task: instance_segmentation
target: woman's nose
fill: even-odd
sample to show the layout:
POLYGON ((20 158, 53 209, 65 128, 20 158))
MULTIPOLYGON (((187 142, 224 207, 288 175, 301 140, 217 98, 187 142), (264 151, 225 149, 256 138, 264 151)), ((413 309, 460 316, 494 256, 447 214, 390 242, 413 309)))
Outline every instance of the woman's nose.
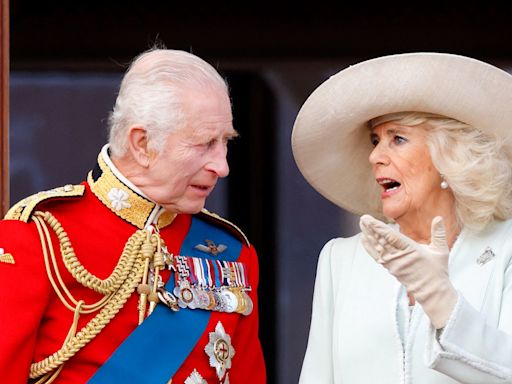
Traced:
POLYGON ((386 151, 381 143, 380 143, 376 145, 372 151, 369 156, 369 161, 371 165, 376 165, 381 164, 385 165, 389 164, 389 157, 386 151))

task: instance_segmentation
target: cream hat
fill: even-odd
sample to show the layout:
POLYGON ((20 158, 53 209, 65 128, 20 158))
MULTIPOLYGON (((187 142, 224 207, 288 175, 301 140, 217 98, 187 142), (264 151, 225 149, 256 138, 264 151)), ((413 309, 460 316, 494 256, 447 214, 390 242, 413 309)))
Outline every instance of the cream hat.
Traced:
POLYGON ((295 160, 304 177, 317 191, 337 205, 357 214, 371 214, 377 217, 382 217, 379 188, 372 173, 368 158, 372 148, 369 138, 368 120, 387 114, 411 111, 431 113, 453 118, 490 133, 503 140, 512 140, 512 75, 491 65, 468 57, 439 53, 410 53, 387 56, 365 61, 342 70, 319 86, 309 97, 300 110, 294 125, 292 136, 292 147, 295 160))

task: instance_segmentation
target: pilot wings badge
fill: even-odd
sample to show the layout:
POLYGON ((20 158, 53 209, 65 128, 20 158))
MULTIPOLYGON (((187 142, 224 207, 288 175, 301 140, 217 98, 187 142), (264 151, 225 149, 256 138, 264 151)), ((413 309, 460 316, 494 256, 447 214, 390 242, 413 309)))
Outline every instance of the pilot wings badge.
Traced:
POLYGON ((196 244, 194 248, 200 251, 211 254, 215 256, 223 252, 227 249, 227 246, 223 244, 216 245, 212 240, 206 239, 205 240, 206 245, 202 244, 196 244))

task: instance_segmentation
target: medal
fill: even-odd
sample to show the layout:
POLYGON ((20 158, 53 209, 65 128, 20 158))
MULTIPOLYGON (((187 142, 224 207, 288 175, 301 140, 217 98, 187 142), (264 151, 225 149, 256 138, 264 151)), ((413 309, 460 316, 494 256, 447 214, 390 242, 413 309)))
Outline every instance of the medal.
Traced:
POLYGON ((196 296, 197 307, 201 309, 207 309, 210 304, 210 298, 207 293, 206 291, 201 288, 197 288, 199 289, 196 289, 197 297, 196 296))
POLYGON ((242 313, 243 315, 247 316, 252 313, 253 308, 253 304, 252 300, 249 296, 244 290, 242 293, 246 302, 246 308, 242 313))
POLYGON ((205 308, 208 310, 213 310, 217 305, 216 301, 215 296, 212 291, 208 291, 206 292, 209 298, 209 303, 207 307, 205 308))
POLYGON ((224 308, 226 312, 230 313, 235 312, 238 306, 238 301, 237 296, 228 288, 224 288, 221 292, 222 297, 224 301, 224 308))
POLYGON ((178 301, 174 295, 166 290, 162 288, 160 288, 157 292, 158 297, 160 301, 161 302, 165 305, 170 308, 174 311, 178 311, 179 309, 178 305, 178 301))
POLYGON ((238 298, 238 305, 236 309, 236 312, 242 314, 246 310, 247 306, 246 300, 242 290, 241 289, 237 289, 235 292, 238 298))

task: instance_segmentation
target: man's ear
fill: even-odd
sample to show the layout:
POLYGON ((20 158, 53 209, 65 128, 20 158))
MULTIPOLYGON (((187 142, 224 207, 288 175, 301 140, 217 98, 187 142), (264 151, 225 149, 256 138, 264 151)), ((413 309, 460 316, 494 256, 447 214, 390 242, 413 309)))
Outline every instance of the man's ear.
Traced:
POLYGON ((128 147, 133 159, 141 166, 147 168, 150 162, 150 152, 148 146, 148 141, 147 132, 145 128, 141 126, 133 126, 129 128, 128 135, 128 147))

